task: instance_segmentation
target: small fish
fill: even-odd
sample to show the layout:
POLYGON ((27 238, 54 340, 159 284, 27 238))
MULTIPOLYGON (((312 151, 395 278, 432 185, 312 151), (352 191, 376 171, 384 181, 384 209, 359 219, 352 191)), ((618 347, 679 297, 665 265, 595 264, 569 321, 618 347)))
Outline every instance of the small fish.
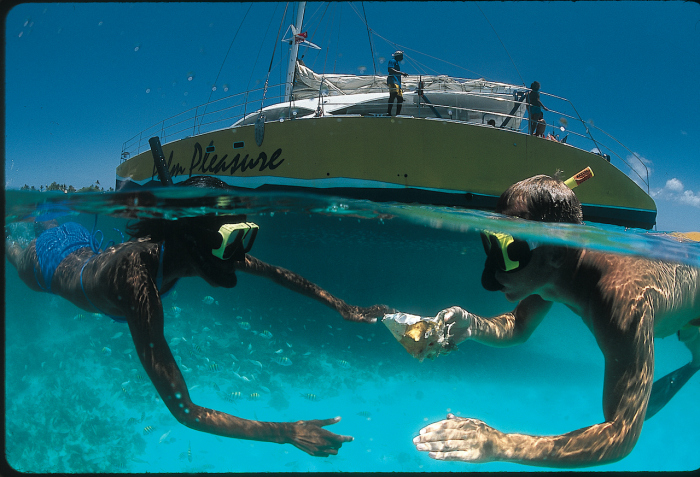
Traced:
POLYGON ((350 364, 347 361, 343 360, 336 360, 337 364, 342 368, 346 369, 350 368, 350 364))
POLYGON ((365 339, 360 335, 356 335, 357 337, 358 338, 362 340, 365 339))
POLYGON ((89 318, 88 315, 82 313, 75 315, 73 318, 74 320, 83 321, 89 318))
POLYGON ((361 411, 356 414, 358 415, 365 418, 370 419, 371 415, 371 413, 367 411, 361 411))
POLYGON ((271 392, 270 389, 265 386, 261 385, 260 384, 260 389, 264 392, 269 394, 271 392))
POLYGON ((136 418, 132 417, 128 419, 127 424, 128 425, 132 425, 138 422, 138 420, 136 418))
POLYGON ((209 370, 216 372, 220 371, 219 370, 219 366, 215 363, 211 363, 209 366, 209 370))
POLYGON ((124 387, 122 385, 121 389, 123 393, 128 394, 128 390, 124 387))
POLYGON ((116 333, 113 337, 112 335, 111 339, 116 339, 122 336, 123 334, 123 332, 120 332, 116 333))
POLYGON ((308 352, 304 353, 303 356, 308 356, 312 354, 309 350, 308 352))
POLYGON ((213 297, 211 296, 206 296, 202 299, 202 303, 203 303, 206 305, 211 305, 215 303, 215 301, 213 297))
POLYGON ((177 306, 173 306, 167 309, 169 310, 166 310, 174 315, 174 316, 179 317, 182 311, 183 310, 179 307, 177 306))
POLYGON ((141 383, 146 381, 146 378, 141 374, 137 374, 134 379, 137 382, 141 383))
POLYGON ((147 435, 155 431, 155 428, 152 426, 146 426, 145 428, 144 426, 143 433, 145 435, 147 435))
POLYGON ((192 347, 196 352, 201 353, 202 353, 202 350, 200 346, 194 343, 193 342, 192 347))
POLYGON ((211 331, 210 328, 205 326, 202 331, 204 332, 211 331))
POLYGON ((188 444, 187 457, 189 462, 192 462, 191 444, 188 440, 188 444))
POLYGON ((254 365, 259 366, 262 371, 263 366, 261 365, 263 364, 258 361, 254 360, 247 360, 254 365))
POLYGON ((309 393, 301 393, 300 395, 304 398, 310 401, 315 402, 319 401, 319 399, 315 394, 309 393))
POLYGON ((219 387, 216 383, 212 382, 212 385, 216 392, 220 391, 220 389, 219 387))
POLYGON ((260 394, 256 393, 251 393, 249 396, 249 400, 253 401, 257 401, 260 397, 260 394))
POLYGON ((275 354, 279 354, 283 353, 283 349, 280 349, 274 352, 275 354))
POLYGON ((249 330, 251 327, 250 323, 244 321, 237 324, 244 330, 249 330))
POLYGON ((292 345, 290 343, 286 342, 286 345, 290 348, 292 348, 292 345))
POLYGON ((281 356, 279 357, 271 358, 271 360, 278 364, 282 366, 288 366, 292 365, 292 361, 287 357, 281 356))
POLYGON ((169 431, 165 433, 159 438, 159 444, 161 443, 167 438, 171 431, 169 431))
POLYGON ((273 336, 271 332, 267 330, 265 330, 259 334, 259 336, 265 339, 271 339, 273 336))
POLYGON ((112 353, 111 349, 107 347, 103 347, 101 351, 103 355, 108 356, 110 356, 112 353))

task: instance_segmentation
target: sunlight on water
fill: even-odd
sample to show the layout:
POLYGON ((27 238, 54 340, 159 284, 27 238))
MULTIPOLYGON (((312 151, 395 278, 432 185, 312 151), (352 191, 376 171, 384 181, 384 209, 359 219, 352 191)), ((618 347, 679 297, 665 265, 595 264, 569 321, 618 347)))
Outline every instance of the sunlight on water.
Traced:
MULTIPOLYGON (((343 417, 328 430, 355 437, 334 456, 316 459, 288 445, 229 439, 194 431, 178 423, 161 402, 135 354, 128 327, 105 316, 86 312, 58 297, 29 290, 6 261, 6 453, 9 464, 24 472, 323 472, 352 471, 421 472, 526 471, 549 470, 506 463, 472 464, 434 461, 416 450, 411 440, 424 425, 443 419, 448 412, 481 419, 503 431, 547 435, 564 433, 601 422, 603 359, 595 340, 579 317, 557 304, 527 343, 509 348, 494 348, 468 342, 449 355, 420 363, 409 356, 382 324, 348 323, 330 309, 265 280, 240 273, 235 289, 212 288, 199 278, 182 279, 163 303, 166 320, 165 336, 185 378, 195 403, 248 419, 279 421, 343 417)), ((71 195, 7 191, 5 222, 28 221, 11 226, 29 242, 32 220, 75 221, 104 232, 104 242, 119 242, 128 220, 153 217, 175 218, 224 211, 244 213, 261 228, 251 254, 267 262, 293 270, 350 303, 362 306, 382 303, 409 313, 431 316, 454 304, 489 317, 514 308, 498 293, 488 293, 479 285, 484 257, 478 231, 496 229, 543 243, 557 243, 680 261, 700 266, 698 244, 682 243, 666 235, 606 226, 544 225, 506 219, 495 214, 438 207, 379 204, 302 195, 257 194, 217 195, 179 189, 142 194, 71 195)), ((634 451, 623 460, 594 470, 690 470, 700 467, 697 405, 700 379, 695 375, 667 407, 646 423, 634 451)), ((659 377, 688 362, 689 353, 674 337, 656 341, 656 369, 659 377)))

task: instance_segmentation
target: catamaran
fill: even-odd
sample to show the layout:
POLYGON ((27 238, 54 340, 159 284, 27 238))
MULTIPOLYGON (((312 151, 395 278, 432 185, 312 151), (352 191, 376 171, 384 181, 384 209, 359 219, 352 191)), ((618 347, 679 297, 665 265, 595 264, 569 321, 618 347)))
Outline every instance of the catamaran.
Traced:
POLYGON ((656 224, 656 206, 649 194, 648 175, 636 172, 647 168, 638 156, 604 132, 583 121, 573 105, 564 98, 543 93, 550 114, 559 116, 559 124, 547 125, 544 135, 529 134, 528 87, 511 84, 441 75, 410 76, 402 79, 403 103, 400 116, 387 115, 389 89, 386 76, 316 73, 298 58, 299 46, 319 48, 309 40, 303 25, 305 2, 299 4, 295 24, 288 27, 289 59, 283 95, 267 97, 270 85, 203 104, 147 128, 125 142, 116 172, 117 191, 160 185, 148 138, 159 137, 168 172, 175 184, 195 175, 213 175, 237 189, 252 191, 299 191, 370 200, 450 206, 489 210, 494 208, 501 193, 513 183, 536 174, 553 174, 560 170, 566 178, 590 166, 596 177, 575 191, 583 204, 584 220, 649 229, 656 224), (636 174, 634 180, 617 167, 616 163, 636 174))

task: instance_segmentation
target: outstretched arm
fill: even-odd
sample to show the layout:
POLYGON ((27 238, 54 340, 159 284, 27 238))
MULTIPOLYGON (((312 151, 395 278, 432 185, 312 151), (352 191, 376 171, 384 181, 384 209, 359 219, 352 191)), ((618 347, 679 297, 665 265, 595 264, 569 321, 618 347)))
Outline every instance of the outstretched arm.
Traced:
POLYGON ((599 340, 606 360, 603 405, 605 422, 557 436, 539 436, 503 433, 476 419, 460 418, 450 414, 447 419, 425 427, 414 440, 418 450, 430 451, 430 457, 440 460, 458 460, 470 462, 508 461, 522 464, 564 468, 597 465, 614 462, 626 456, 633 448, 641 431, 653 377, 653 326, 650 314, 625 329, 603 330, 605 336, 599 340))
POLYGON ((129 273, 134 273, 131 283, 137 284, 133 292, 127 289, 123 290, 121 296, 129 296, 127 319, 138 356, 161 398, 175 418, 181 423, 195 430, 227 437, 281 443, 290 443, 313 456, 324 456, 336 454, 344 442, 352 441, 352 437, 337 435, 322 428, 324 426, 338 422, 341 418, 291 422, 262 422, 243 419, 221 412, 196 405, 191 401, 186 384, 166 341, 163 332, 163 316, 162 305, 154 283, 145 271, 140 273, 132 268, 129 273))
POLYGON ((369 307, 362 307, 350 305, 303 277, 289 270, 266 263, 250 255, 246 255, 246 261, 237 263, 237 269, 251 274, 269 279, 280 285, 293 291, 314 299, 340 313, 343 318, 350 321, 359 321, 373 323, 382 315, 394 311, 384 305, 376 305, 369 307))
POLYGON ((544 300, 537 295, 531 295, 520 302, 513 312, 504 314, 491 318, 484 318, 471 313, 459 307, 451 307, 440 312, 437 318, 442 318, 450 330, 448 339, 451 343, 458 344, 465 340, 470 339, 496 347, 505 347, 525 342, 540 323, 551 307, 553 303, 544 300))

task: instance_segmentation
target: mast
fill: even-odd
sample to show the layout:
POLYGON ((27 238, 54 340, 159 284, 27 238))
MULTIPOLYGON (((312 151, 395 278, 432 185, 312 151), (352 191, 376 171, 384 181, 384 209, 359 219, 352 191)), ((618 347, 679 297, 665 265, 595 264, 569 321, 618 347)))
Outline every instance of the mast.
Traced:
POLYGON ((285 99, 287 101, 292 101, 292 92, 294 76, 299 45, 296 38, 295 34, 301 32, 306 2, 299 2, 297 17, 293 30, 294 30, 291 42, 291 48, 286 78, 285 99))

